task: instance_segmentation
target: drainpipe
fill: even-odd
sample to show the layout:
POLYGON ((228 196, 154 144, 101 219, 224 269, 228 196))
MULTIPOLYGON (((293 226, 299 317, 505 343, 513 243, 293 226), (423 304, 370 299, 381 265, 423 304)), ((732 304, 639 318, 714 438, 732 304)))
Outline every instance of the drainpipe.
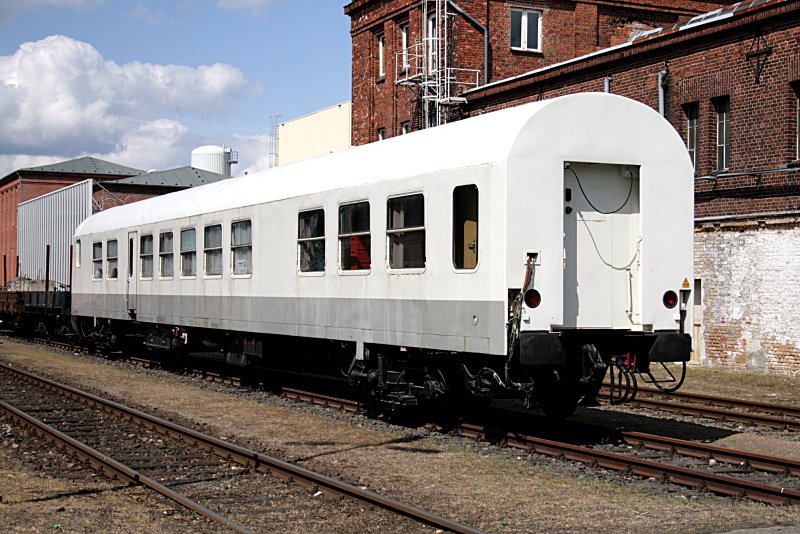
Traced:
POLYGON ((667 79, 667 70, 663 70, 658 73, 658 110, 659 114, 663 117, 665 116, 665 83, 667 79))
POLYGON ((604 78, 604 92, 607 93, 611 93, 611 87, 612 77, 608 76, 604 78))
POLYGON ((489 38, 488 29, 458 6, 454 1, 448 0, 448 4, 458 13, 483 32, 484 36, 484 85, 489 83, 488 54, 489 44, 489 38))

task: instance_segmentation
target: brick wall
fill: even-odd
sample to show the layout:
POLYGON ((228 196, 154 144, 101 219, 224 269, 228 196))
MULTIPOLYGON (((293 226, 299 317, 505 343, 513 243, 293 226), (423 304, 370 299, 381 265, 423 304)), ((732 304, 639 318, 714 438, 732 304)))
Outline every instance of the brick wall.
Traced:
POLYGON ((159 196, 172 191, 161 187, 156 188, 152 188, 148 191, 127 190, 121 191, 118 190, 110 191, 103 189, 96 190, 93 194, 93 199, 95 203, 95 209, 99 209, 100 211, 121 205, 128 204, 159 196), (156 189, 159 191, 152 191, 156 189))
MULTIPOLYGON (((686 0, 662 0, 646 7, 628 2, 617 2, 610 6, 584 2, 570 2, 559 0, 460 0, 457 5, 488 30, 488 58, 484 60, 484 33, 464 17, 455 14, 449 27, 451 50, 449 61, 451 67, 481 70, 481 84, 487 81, 484 65, 488 64, 489 72, 488 81, 502 79, 595 51, 614 42, 627 39, 633 30, 674 23, 680 18, 712 9, 722 2, 694 2, 686 0), (510 48, 510 10, 512 6, 536 10, 542 13, 542 51, 515 50, 510 48)), ((344 9, 351 16, 352 56, 353 145, 359 145, 377 140, 378 128, 384 128, 387 137, 400 135, 402 122, 410 121, 416 130, 422 126, 423 121, 419 90, 397 85, 395 81, 395 54, 402 51, 400 29, 402 23, 409 24, 411 46, 422 39, 422 9, 420 0, 374 0, 353 2, 344 9), (386 52, 385 77, 378 77, 378 34, 383 34, 386 52)))
POLYGON ((703 319, 703 336, 705 347, 704 364, 794 374, 800 374, 800 348, 793 318, 800 312, 800 257, 796 252, 800 247, 800 221, 787 219, 758 223, 707 224, 697 228, 695 236, 695 275, 702 280, 704 306, 703 319))

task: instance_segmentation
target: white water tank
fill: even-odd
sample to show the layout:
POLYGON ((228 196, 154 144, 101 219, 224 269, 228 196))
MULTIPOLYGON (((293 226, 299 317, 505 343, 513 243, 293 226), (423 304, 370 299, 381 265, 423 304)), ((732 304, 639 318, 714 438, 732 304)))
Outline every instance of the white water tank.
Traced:
POLYGON ((191 158, 191 166, 200 169, 225 175, 226 176, 231 176, 231 165, 238 162, 238 152, 234 151, 228 147, 213 145, 207 145, 196 148, 192 151, 191 158))

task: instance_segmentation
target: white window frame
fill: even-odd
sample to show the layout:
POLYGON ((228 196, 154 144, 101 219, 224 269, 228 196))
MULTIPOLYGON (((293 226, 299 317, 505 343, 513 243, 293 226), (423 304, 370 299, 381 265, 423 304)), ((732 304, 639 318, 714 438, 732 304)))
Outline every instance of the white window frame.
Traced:
POLYGON ((378 74, 379 78, 384 78, 386 73, 385 68, 385 54, 386 50, 385 45, 385 34, 380 32, 377 36, 378 52, 378 74))
POLYGON ((79 238, 75 243, 74 251, 75 261, 75 267, 80 269, 81 265, 81 241, 79 238))
POLYGON ((377 129, 377 139, 378 141, 382 141, 386 139, 386 129, 383 127, 377 129))
POLYGON ((327 253, 326 228, 325 219, 326 215, 324 207, 317 207, 302 210, 298 212, 297 256, 296 263, 297 274, 300 276, 324 276, 327 266, 327 253), (322 269, 316 270, 302 270, 301 265, 301 258, 303 243, 318 241, 322 242, 323 260, 323 264, 322 269), (300 237, 300 228, 299 224, 303 215, 320 210, 322 219, 322 235, 310 237, 300 237))
POLYGON ((716 170, 720 171, 727 170, 730 166, 730 128, 731 102, 729 96, 724 96, 714 100, 714 105, 716 116, 716 170))
POLYGON ((97 242, 93 242, 92 247, 92 276, 93 280, 98 281, 103 280, 103 244, 101 240, 97 242), (98 269, 98 264, 99 266, 99 272, 98 269), (96 252, 99 251, 99 254, 96 252))
POLYGON ((118 279, 119 248, 117 239, 110 239, 106 241, 106 277, 110 280, 114 280, 118 279), (111 250, 110 244, 113 242, 116 249, 115 255, 113 257, 110 252, 111 250), (112 271, 112 261, 114 266, 114 270, 112 271), (112 276, 112 272, 115 272, 117 274, 112 276))
POLYGON ((386 207, 386 229, 385 252, 385 263, 387 272, 395 274, 419 274, 424 272, 427 267, 427 231, 426 226, 427 216, 426 212, 427 206, 427 200, 424 194, 421 191, 391 196, 387 198, 386 207), (391 239, 393 235, 403 233, 411 233, 413 232, 422 232, 423 236, 423 244, 425 256, 422 267, 391 267, 391 239), (422 213, 423 219, 423 226, 391 228, 391 220, 390 203, 394 200, 421 195, 423 203, 422 213))
POLYGON ((427 62, 428 72, 431 74, 435 73, 438 69, 438 41, 437 36, 438 32, 437 23, 437 18, 435 14, 428 16, 427 25, 427 62))
POLYGON ((410 68, 409 57, 409 49, 410 27, 408 23, 403 23, 400 25, 401 43, 401 60, 402 70, 406 71, 410 68))
POLYGON ((180 260, 180 277, 183 279, 194 279, 197 274, 197 227, 189 227, 180 229, 179 238, 180 260), (182 236, 184 232, 188 232, 193 231, 195 243, 193 248, 184 250, 182 246, 182 236), (193 255, 194 259, 194 272, 190 274, 184 274, 184 260, 188 255, 193 255))
POLYGON ((164 279, 172 279, 175 275, 174 252, 175 233, 171 230, 167 230, 159 232, 158 250, 159 254, 159 278, 164 279), (171 257, 172 261, 172 275, 164 275, 164 261, 166 257, 171 257), (171 234, 171 244, 172 246, 170 250, 166 251, 162 248, 162 237, 167 234, 171 234))
POLYGON ((155 269, 154 259, 155 245, 154 237, 152 233, 144 234, 139 237, 139 253, 140 259, 139 266, 140 274, 140 279, 145 280, 153 280, 155 269), (149 253, 144 252, 143 247, 146 238, 150 237, 151 249, 149 253), (149 260, 151 271, 147 276, 144 272, 146 260, 149 260))
POLYGON ((409 121, 405 121, 401 123, 401 131, 402 135, 410 134, 411 130, 411 122, 409 121))
POLYGON ((212 223, 203 226, 203 253, 203 270, 204 278, 217 279, 223 277, 224 267, 223 253, 224 241, 221 223, 212 223), (207 238, 206 231, 215 227, 219 227, 220 242, 218 246, 209 246, 207 238), (210 254, 215 254, 219 256, 219 273, 209 273, 208 268, 208 263, 210 254))
POLYGON ((231 224, 231 278, 249 278, 252 276, 253 268, 253 256, 252 245, 254 240, 253 237, 253 225, 251 219, 234 220, 231 224), (250 260, 247 272, 241 273, 236 273, 236 268, 235 259, 237 251, 248 249, 250 250, 250 260), (245 223, 250 223, 250 241, 246 243, 236 243, 234 231, 234 226, 245 223))
POLYGON ((371 234, 371 220, 372 212, 369 200, 359 200, 340 204, 338 208, 338 239, 337 243, 338 253, 338 260, 337 264, 339 274, 346 275, 366 275, 370 273, 373 261, 371 234), (353 237, 360 237, 365 236, 369 237, 370 242, 369 249, 370 267, 359 269, 349 269, 345 270, 343 267, 343 240, 353 237), (342 228, 341 219, 342 209, 351 206, 360 205, 364 203, 367 207, 368 215, 367 226, 366 230, 350 232, 351 233, 342 233, 342 228))
MULTIPOLYGON (((542 52, 542 26, 543 12, 538 10, 527 9, 511 8, 509 18, 509 29, 511 29, 511 19, 514 13, 521 13, 520 38, 520 47, 511 46, 511 50, 538 52, 542 52), (538 20, 537 29, 537 39, 534 47, 528 40, 528 15, 535 14, 538 20)), ((511 34, 509 38, 514 37, 511 34)))
POLYGON ((697 162, 699 150, 699 135, 700 130, 699 123, 700 110, 699 102, 693 102, 685 105, 686 125, 686 144, 694 169, 697 170, 697 162))

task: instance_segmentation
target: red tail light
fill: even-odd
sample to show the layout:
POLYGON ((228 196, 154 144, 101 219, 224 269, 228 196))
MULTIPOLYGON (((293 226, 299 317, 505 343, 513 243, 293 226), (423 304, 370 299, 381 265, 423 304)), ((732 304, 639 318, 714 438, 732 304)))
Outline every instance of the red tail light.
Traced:
POLYGON ((664 306, 670 309, 674 308, 678 302, 678 296, 674 291, 670 290, 664 293, 663 300, 662 298, 664 306))
POLYGON ((541 296, 537 289, 530 289, 525 292, 524 297, 525 304, 530 308, 534 308, 538 307, 541 302, 541 296))

